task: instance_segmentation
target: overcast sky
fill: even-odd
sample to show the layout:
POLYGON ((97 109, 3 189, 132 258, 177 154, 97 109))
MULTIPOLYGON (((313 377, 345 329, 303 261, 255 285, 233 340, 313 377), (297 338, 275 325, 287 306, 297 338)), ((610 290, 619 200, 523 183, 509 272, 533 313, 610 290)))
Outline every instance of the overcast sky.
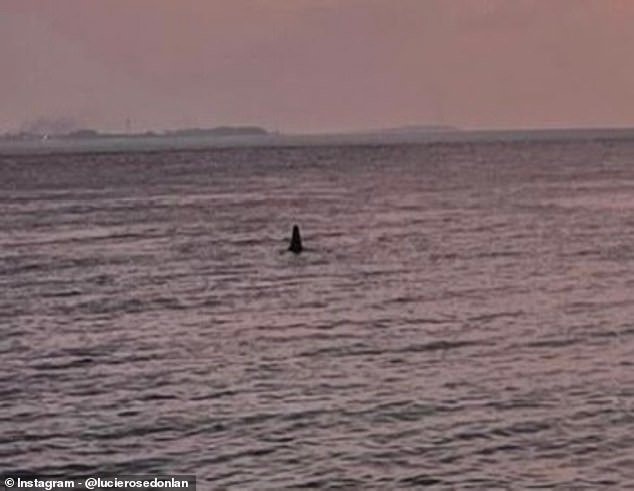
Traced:
POLYGON ((448 124, 471 128, 593 126, 634 126, 634 1, 626 0, 90 0, 0 0, 0 131, 11 131, 40 118, 70 118, 85 126, 113 130, 123 129, 128 116, 135 130, 230 124, 255 124, 287 131, 324 131, 372 128, 411 124, 448 124))

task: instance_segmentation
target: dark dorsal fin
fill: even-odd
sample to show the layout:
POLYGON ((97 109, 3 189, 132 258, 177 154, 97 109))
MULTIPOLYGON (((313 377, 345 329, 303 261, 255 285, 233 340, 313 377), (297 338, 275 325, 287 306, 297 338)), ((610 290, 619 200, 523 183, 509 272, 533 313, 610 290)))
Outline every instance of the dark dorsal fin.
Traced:
POLYGON ((302 253, 303 248, 299 228, 297 225, 293 225, 292 236, 288 250, 296 254, 302 253))

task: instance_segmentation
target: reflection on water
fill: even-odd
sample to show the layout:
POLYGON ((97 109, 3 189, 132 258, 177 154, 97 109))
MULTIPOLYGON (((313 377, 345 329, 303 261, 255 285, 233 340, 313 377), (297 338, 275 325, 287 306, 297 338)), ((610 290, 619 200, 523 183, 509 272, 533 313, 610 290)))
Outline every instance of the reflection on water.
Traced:
POLYGON ((164 472, 196 473, 202 489, 275 489, 301 487, 363 489, 419 488, 425 484, 440 489, 558 487, 564 489, 625 489, 634 487, 634 374, 634 268, 634 142, 535 142, 216 150, 203 152, 21 157, 0 159, 0 348, 4 368, 0 373, 0 459, 4 468, 65 476, 105 472, 135 473, 164 472), (292 223, 300 223, 306 251, 298 256, 285 253, 292 223))

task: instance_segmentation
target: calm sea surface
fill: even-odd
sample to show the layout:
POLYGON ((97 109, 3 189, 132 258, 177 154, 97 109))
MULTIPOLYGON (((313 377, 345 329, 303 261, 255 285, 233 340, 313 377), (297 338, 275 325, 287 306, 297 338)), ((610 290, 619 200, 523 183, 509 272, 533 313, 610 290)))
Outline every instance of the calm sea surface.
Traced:
POLYGON ((201 489, 273 490, 302 488, 379 489, 634 489, 634 141, 563 141, 375 146, 220 149, 196 152, 1 157, 0 171, 0 472, 21 471, 68 477, 104 473, 194 472, 201 489), (284 252, 293 223, 299 223, 307 251, 298 257, 284 252))

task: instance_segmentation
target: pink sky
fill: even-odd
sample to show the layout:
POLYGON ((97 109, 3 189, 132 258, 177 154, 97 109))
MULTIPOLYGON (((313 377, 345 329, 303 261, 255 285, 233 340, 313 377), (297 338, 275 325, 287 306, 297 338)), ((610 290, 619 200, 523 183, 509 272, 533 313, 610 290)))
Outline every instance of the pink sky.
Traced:
POLYGON ((0 12, 0 132, 14 130, 40 117, 69 117, 86 126, 114 130, 123 129, 128 116, 137 130, 229 124, 256 124, 287 131, 322 131, 359 129, 412 124, 448 124, 471 128, 590 126, 634 126, 634 1, 625 0, 90 0, 2 0, 0 12))

